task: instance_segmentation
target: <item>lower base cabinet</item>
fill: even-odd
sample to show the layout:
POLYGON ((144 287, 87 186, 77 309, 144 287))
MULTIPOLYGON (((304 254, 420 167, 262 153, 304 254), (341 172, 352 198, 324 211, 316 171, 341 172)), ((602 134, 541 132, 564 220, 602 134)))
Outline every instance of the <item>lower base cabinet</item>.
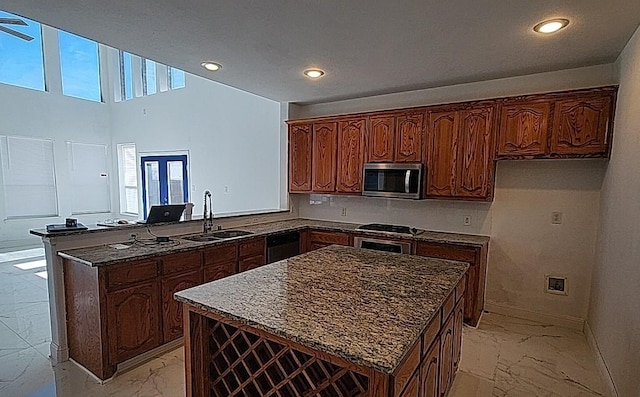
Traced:
POLYGON ((439 397, 438 382, 440 359, 440 344, 438 339, 432 345, 424 359, 421 366, 421 384, 420 397, 439 397))
POLYGON ((196 286, 202 283, 202 278, 200 269, 188 273, 175 275, 162 280, 162 288, 161 295, 163 298, 163 342, 167 343, 183 336, 183 305, 173 299, 173 293, 196 286))

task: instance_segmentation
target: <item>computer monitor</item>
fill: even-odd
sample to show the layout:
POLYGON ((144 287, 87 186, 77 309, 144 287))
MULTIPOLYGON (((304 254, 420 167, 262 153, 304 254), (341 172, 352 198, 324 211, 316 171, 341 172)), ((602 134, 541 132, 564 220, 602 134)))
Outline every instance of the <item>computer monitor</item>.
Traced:
POLYGON ((156 205, 152 206, 147 217, 146 221, 143 222, 146 224, 152 224, 164 222, 174 222, 179 221, 186 206, 186 204, 174 204, 172 205, 156 205))

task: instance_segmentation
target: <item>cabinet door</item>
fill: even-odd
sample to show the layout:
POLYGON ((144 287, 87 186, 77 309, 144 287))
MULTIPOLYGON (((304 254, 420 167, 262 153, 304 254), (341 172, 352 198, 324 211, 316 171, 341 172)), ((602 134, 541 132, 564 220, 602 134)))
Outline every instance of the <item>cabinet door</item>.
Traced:
POLYGON ((461 354, 462 334, 463 330, 464 308, 464 300, 463 298, 458 301, 453 313, 454 321, 453 360, 452 366, 454 375, 457 370, 458 370, 461 354))
POLYGON ((555 103, 554 122, 551 138, 551 154, 607 154, 608 144, 607 139, 612 102, 612 98, 607 93, 607 96, 596 96, 591 98, 562 100, 555 103))
POLYGON ((335 192, 336 180, 337 123, 318 123, 313 125, 312 174, 312 190, 315 192, 335 192))
POLYGON ((114 292, 107 293, 107 309, 109 348, 109 361, 111 365, 119 363, 161 345, 162 339, 162 333, 160 317, 160 310, 158 284, 154 281, 114 292))
POLYGON ((311 161, 312 139, 311 124, 293 125, 289 127, 289 192, 307 192, 311 190, 311 161))
POLYGON ((462 111, 461 116, 459 135, 459 149, 455 190, 455 196, 460 197, 489 198, 492 194, 493 178, 493 119, 494 111, 493 107, 482 108, 462 111))
POLYGON ((420 162, 422 154, 422 136, 424 115, 423 112, 406 115, 397 116, 396 123, 395 162, 420 162))
POLYGON ((458 141, 459 113, 454 111, 442 112, 431 113, 429 117, 428 133, 427 168, 428 175, 427 182, 426 194, 430 196, 452 196, 454 193, 456 164, 458 152, 458 141))
POLYGON ((236 269, 238 261, 234 260, 226 263, 218 263, 214 265, 209 266, 205 266, 204 271, 204 283, 209 282, 223 278, 237 273, 236 269))
POLYGON ((340 122, 338 139, 337 184, 336 190, 339 192, 362 192, 362 177, 364 158, 364 141, 366 130, 366 119, 357 119, 359 120, 344 121, 340 122))
POLYGON ((438 381, 440 357, 439 359, 440 351, 440 341, 436 340, 427 353, 421 364, 421 384, 420 391, 421 389, 420 397, 439 397, 438 381))
POLYGON ((201 284, 201 272, 198 268, 198 270, 187 273, 175 275, 162 280, 162 290, 161 294, 163 302, 163 336, 164 344, 182 336, 183 334, 183 316, 182 303, 178 302, 173 298, 173 293, 201 284))
POLYGON ((550 115, 551 102, 535 102, 533 103, 522 103, 507 105, 503 105, 500 115, 500 124, 498 144, 498 156, 521 155, 533 156, 540 155, 545 155, 547 148, 548 122, 550 115))
POLYGON ((453 364, 452 360, 454 337, 454 332, 453 328, 454 316, 451 314, 441 330, 440 351, 440 361, 439 392, 441 397, 445 397, 453 379, 453 364))
POLYGON ((394 148, 395 126, 395 116, 376 116, 370 118, 367 143, 367 162, 394 162, 394 148))

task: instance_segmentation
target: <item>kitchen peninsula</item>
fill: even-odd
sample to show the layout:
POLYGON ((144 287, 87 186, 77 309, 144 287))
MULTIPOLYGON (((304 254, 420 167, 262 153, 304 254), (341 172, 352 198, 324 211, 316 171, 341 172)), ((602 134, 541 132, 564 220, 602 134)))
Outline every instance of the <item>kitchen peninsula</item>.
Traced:
POLYGON ((176 293, 175 298, 184 304, 187 396, 269 395, 330 395, 386 397, 443 396, 448 391, 457 368, 460 352, 466 264, 452 261, 359 249, 333 245, 244 273, 176 293))

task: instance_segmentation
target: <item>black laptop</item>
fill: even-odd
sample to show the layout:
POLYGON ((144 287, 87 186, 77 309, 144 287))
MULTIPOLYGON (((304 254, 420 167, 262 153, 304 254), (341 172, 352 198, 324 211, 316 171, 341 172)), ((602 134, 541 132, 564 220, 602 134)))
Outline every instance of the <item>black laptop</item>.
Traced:
POLYGON ((138 221, 138 223, 149 224, 153 224, 165 222, 174 222, 179 221, 186 206, 186 204, 175 204, 171 205, 156 205, 152 206, 147 217, 146 221, 138 221))

